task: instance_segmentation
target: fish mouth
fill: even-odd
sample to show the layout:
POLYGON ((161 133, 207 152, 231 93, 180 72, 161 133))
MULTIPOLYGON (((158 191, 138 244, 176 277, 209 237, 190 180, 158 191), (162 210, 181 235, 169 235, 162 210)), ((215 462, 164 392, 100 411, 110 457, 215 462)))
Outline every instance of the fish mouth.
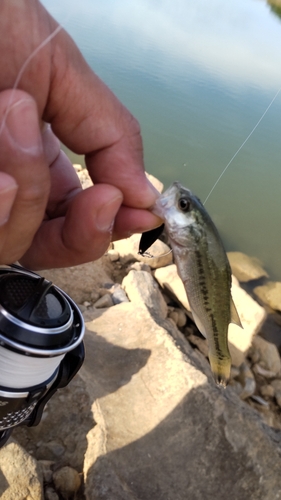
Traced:
POLYGON ((165 212, 175 205, 177 192, 178 192, 178 187, 179 183, 178 182, 174 182, 163 194, 159 196, 155 203, 151 208, 151 212, 159 217, 163 220, 165 220, 165 212))

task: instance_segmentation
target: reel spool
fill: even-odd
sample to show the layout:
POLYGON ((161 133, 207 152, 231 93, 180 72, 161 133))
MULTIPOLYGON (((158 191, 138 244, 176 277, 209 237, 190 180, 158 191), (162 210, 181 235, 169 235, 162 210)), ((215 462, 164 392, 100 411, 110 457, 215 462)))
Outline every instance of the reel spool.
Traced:
POLYGON ((57 389, 66 386, 78 371, 82 365, 84 358, 84 347, 82 342, 84 334, 84 320, 78 307, 67 294, 44 278, 19 266, 12 265, 5 267, 0 267, 0 448, 6 442, 12 431, 13 427, 23 424, 30 426, 36 425, 40 422, 44 407, 47 402, 57 389))

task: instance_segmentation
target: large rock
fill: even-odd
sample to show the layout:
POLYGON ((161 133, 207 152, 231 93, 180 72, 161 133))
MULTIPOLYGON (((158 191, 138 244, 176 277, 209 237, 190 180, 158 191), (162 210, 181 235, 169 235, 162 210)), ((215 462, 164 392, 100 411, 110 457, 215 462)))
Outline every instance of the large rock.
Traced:
MULTIPOLYGON (((253 337, 260 329, 266 317, 266 313, 264 309, 247 294, 239 285, 237 280, 233 277, 232 288, 232 295, 240 317, 243 329, 234 324, 230 324, 228 332, 230 353, 232 358, 232 364, 239 367, 243 362, 252 342, 253 337)), ((157 269, 153 274, 163 289, 174 297, 190 312, 190 308, 183 284, 177 273, 176 265, 171 265, 164 268, 157 269)))
POLYGON ((262 302, 269 306, 273 309, 279 311, 281 311, 281 282, 272 282, 270 281, 264 285, 260 286, 254 288, 254 293, 260 298, 262 302))
POLYGON ((267 272, 263 269, 261 264, 259 260, 255 257, 251 257, 241 252, 228 252, 227 254, 232 270, 232 272, 237 279, 242 282, 246 282, 252 280, 258 279, 262 277, 268 277, 267 272))
POLYGON ((107 283, 112 282, 104 268, 105 264, 105 259, 103 258, 93 262, 77 266, 73 266, 68 268, 60 268, 40 271, 40 275, 51 281, 69 295, 70 295, 73 300, 80 304, 91 299, 91 293, 107 283))
POLYGON ((14 442, 8 442, 0 451, 0 496, 1 500, 39 500, 43 499, 43 478, 41 470, 36 460, 30 455, 18 444, 14 442))
POLYGON ((85 457, 86 500, 140 500, 185 499, 273 500, 281 496, 280 456, 281 450, 280 433, 271 431, 261 420, 257 413, 238 399, 231 388, 224 390, 215 385, 207 361, 198 353, 191 348, 175 327, 171 335, 153 319, 148 311, 135 302, 121 304, 102 312, 94 311, 93 320, 87 323, 86 343, 87 355, 85 363, 80 373, 94 402, 92 409, 97 425, 87 434, 88 446, 85 457))

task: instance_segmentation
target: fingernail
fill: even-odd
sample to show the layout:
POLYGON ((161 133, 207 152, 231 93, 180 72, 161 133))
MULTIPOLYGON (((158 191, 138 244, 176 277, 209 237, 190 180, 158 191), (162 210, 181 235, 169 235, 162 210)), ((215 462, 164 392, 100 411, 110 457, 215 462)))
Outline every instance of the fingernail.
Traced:
POLYGON ((29 153, 38 154, 42 148, 42 144, 36 105, 32 100, 24 99, 15 103, 9 110, 6 119, 6 126, 9 134, 14 143, 22 150, 29 153))
POLYGON ((1 178, 0 185, 1 183, 0 192, 0 226, 4 225, 8 221, 18 188, 18 186, 14 180, 14 179, 9 176, 5 179, 1 178))
POLYGON ((97 227, 100 231, 105 232, 112 231, 116 215, 121 205, 122 201, 122 196, 117 196, 112 200, 101 207, 97 214, 96 219, 96 223, 97 227))

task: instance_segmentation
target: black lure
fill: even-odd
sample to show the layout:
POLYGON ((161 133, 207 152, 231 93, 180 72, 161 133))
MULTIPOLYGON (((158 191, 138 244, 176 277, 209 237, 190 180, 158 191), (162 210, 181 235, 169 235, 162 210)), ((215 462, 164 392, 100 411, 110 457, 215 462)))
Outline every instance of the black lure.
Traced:
POLYGON ((139 245, 139 249, 138 253, 141 255, 144 255, 147 249, 159 238, 162 233, 164 229, 164 222, 162 225, 149 231, 142 233, 142 234, 139 245))

